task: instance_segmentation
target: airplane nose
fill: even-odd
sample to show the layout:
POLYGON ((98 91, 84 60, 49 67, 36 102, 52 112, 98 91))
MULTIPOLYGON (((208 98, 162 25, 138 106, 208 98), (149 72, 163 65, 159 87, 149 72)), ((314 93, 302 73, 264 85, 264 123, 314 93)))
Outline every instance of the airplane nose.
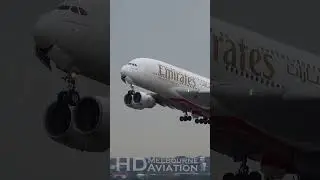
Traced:
POLYGON ((124 66, 123 65, 120 71, 121 76, 121 80, 125 83, 126 76, 125 71, 126 73, 126 67, 124 66))
POLYGON ((47 13, 46 15, 42 15, 36 23, 33 30, 33 35, 35 43, 35 54, 38 58, 50 71, 52 70, 50 60, 48 54, 53 47, 53 38, 52 34, 49 33, 53 31, 51 28, 52 24, 52 22, 50 17, 47 13))
POLYGON ((40 16, 33 29, 33 36, 36 46, 40 48, 47 48, 52 45, 52 34, 49 33, 52 32, 51 25, 52 27, 52 21, 49 15, 47 14, 40 16))

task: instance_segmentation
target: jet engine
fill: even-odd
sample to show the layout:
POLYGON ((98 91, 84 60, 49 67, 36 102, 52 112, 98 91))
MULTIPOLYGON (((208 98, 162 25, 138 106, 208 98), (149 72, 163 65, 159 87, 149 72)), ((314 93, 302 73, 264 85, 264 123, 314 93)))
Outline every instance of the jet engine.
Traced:
POLYGON ((110 145, 110 123, 109 98, 107 98, 96 96, 98 97, 85 97, 81 99, 76 107, 74 117, 74 121, 75 129, 79 131, 83 135, 86 137, 87 146, 91 148, 95 151, 104 151, 108 149, 110 145))
POLYGON ((141 110, 145 108, 153 108, 156 104, 156 102, 154 98, 150 95, 146 93, 142 92, 136 92, 132 94, 126 94, 124 97, 124 103, 129 107, 134 108, 132 109, 137 109, 141 110))
POLYGON ((72 116, 72 111, 67 104, 61 103, 57 103, 59 102, 55 101, 48 107, 46 112, 45 114, 44 123, 44 127, 48 135, 52 140, 61 144, 63 144, 71 148, 75 148, 81 150, 85 150, 82 143, 81 134, 78 132, 73 128, 72 116))
POLYGON ((71 110, 67 104, 55 102, 50 105, 47 110, 45 117, 45 128, 50 138, 59 143, 78 150, 92 152, 103 152, 110 148, 110 131, 109 100, 108 98, 96 97, 83 97, 79 102, 75 109, 71 110))

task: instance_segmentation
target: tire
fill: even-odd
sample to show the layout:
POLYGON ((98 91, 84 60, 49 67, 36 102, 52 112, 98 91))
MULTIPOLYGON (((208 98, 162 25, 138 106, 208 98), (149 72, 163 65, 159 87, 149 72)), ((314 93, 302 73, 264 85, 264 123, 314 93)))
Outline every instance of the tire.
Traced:
POLYGON ((232 173, 228 173, 224 174, 224 175, 222 179, 225 180, 236 180, 235 175, 232 173))
POLYGON ((254 171, 250 173, 249 176, 249 180, 262 180, 262 177, 260 173, 256 171, 254 171))
POLYGON ((63 103, 68 104, 69 99, 68 96, 68 92, 66 91, 62 91, 58 93, 57 100, 58 103, 63 103))

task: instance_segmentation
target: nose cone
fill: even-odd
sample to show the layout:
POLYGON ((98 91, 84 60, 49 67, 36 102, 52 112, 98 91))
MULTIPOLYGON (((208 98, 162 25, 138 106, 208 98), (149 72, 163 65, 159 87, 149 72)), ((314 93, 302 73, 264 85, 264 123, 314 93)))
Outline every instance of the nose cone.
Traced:
POLYGON ((121 77, 121 79, 125 84, 126 80, 126 75, 127 77, 126 72, 126 65, 122 66, 122 67, 120 71, 121 77))
POLYGON ((47 48, 52 45, 53 41, 52 40, 53 24, 52 17, 49 15, 51 14, 45 14, 41 16, 36 23, 33 29, 33 36, 37 47, 42 48, 47 48))

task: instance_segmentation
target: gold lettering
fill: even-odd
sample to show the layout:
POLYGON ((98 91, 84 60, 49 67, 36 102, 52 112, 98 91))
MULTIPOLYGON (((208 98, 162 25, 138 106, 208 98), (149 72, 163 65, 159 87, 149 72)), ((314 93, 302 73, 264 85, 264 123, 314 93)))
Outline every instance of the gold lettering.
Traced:
POLYGON ((251 72, 255 74, 256 76, 260 76, 261 74, 261 73, 256 71, 255 66, 261 61, 261 57, 260 52, 256 49, 252 49, 250 53, 250 68, 251 72))
POLYGON ((161 77, 165 75, 163 74, 162 73, 162 68, 163 66, 159 64, 158 67, 159 65, 159 76, 161 77))
POLYGON ((246 55, 246 51, 248 48, 245 43, 243 39, 242 38, 240 44, 239 42, 240 54, 240 67, 241 71, 245 71, 245 67, 246 55))
POLYGON ((230 46, 230 48, 225 51, 224 55, 223 59, 224 57, 224 62, 229 65, 231 64, 233 66, 231 67, 236 67, 236 54, 237 52, 235 44, 232 40, 229 39, 225 42, 228 43, 230 46), (229 56, 231 56, 231 62, 229 60, 229 56))
POLYGON ((174 78, 174 73, 171 69, 165 68, 165 71, 166 79, 171 80, 175 79, 174 78))
POLYGON ((268 75, 264 72, 263 71, 263 76, 268 79, 271 80, 274 75, 275 71, 275 70, 271 63, 269 62, 271 61, 273 57, 272 56, 268 54, 264 54, 264 59, 263 59, 268 70, 269 70, 269 74, 268 75))

